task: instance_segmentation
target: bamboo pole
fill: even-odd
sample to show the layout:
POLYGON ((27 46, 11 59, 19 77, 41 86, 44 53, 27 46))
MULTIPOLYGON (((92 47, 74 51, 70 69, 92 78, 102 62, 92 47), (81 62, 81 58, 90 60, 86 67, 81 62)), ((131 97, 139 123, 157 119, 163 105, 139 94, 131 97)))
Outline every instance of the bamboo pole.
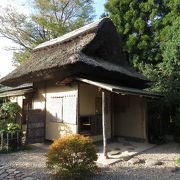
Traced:
POLYGON ((105 93, 106 92, 102 91, 102 123, 103 137, 103 156, 107 159, 108 158, 107 153, 107 141, 106 126, 106 110, 105 112, 106 106, 105 108, 106 104, 105 93))

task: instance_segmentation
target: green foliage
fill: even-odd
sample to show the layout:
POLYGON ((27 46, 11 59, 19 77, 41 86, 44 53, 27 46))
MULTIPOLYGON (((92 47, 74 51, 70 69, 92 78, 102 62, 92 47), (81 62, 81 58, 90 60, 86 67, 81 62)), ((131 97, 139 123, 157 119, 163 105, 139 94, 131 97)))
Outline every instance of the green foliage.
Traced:
POLYGON ((16 103, 10 102, 6 102, 5 104, 4 102, 0 108, 0 119, 2 120, 4 119, 9 122, 14 122, 16 119, 17 114, 21 111, 21 107, 16 103))
POLYGON ((1 125, 0 128, 0 136, 1 134, 0 138, 1 142, 0 140, 0 144, 2 148, 1 150, 0 148, 0 153, 2 153, 13 152, 21 149, 22 139, 22 133, 20 125, 16 123, 8 123, 6 122, 3 127, 1 125), (7 138, 8 136, 8 139, 7 138), (8 141, 8 144, 7 142, 8 141))
POLYGON ((176 161, 177 164, 180 165, 180 159, 179 157, 176 161))
POLYGON ((0 126, 0 133, 9 132, 14 133, 21 130, 21 128, 19 124, 17 123, 4 123, 4 125, 2 126, 0 126))
POLYGON ((7 122, 4 120, 0 120, 0 134, 6 132, 7 130, 7 122))
POLYGON ((162 18, 159 18, 161 13, 162 15, 166 9, 163 3, 161 5, 160 1, 148 0, 139 1, 135 0, 109 0, 106 4, 106 8, 115 24, 122 38, 123 47, 125 52, 129 53, 130 59, 137 68, 141 62, 147 63, 151 63, 161 61, 161 55, 159 58, 160 51, 158 42, 160 41, 159 36, 159 31, 162 25, 162 18))
MULTIPOLYGON (((171 25, 174 20, 180 13, 179 8, 179 0, 163 1, 165 0, 144 0, 140 1, 136 0, 108 0, 105 6, 107 11, 117 27, 117 28, 122 40, 122 44, 125 52, 129 54, 129 60, 133 63, 135 67, 142 71, 146 71, 147 65, 151 65, 154 70, 154 66, 163 61, 162 53, 162 49, 160 48, 160 44, 165 41, 164 35, 167 27, 171 25)), ((153 77, 149 76, 149 78, 153 80, 153 77)))
MULTIPOLYGON (((16 123, 16 119, 17 115, 21 110, 20 106, 16 103, 8 102, 5 103, 4 102, 0 108, 0 134, 6 139, 7 138, 7 134, 9 134, 9 141, 7 145, 7 140, 5 141, 4 139, 4 143, 2 143, 2 145, 3 149, 1 153, 5 151, 5 152, 9 151, 13 151, 18 149, 21 144, 21 138, 22 136, 21 127, 20 125, 16 123), (18 136, 17 134, 18 132, 18 136)), ((2 138, 1 141, 2 142, 2 138)))
POLYGON ((20 130, 21 128, 18 123, 17 125, 16 123, 15 123, 17 115, 21 110, 20 106, 16 103, 8 102, 5 103, 4 102, 0 108, 0 132, 4 132, 8 131, 13 132, 17 130, 20 130))
POLYGON ((0 7, 1 14, 0 15, 0 34, 5 37, 12 40, 14 42, 19 45, 18 49, 14 52, 14 61, 15 65, 19 65, 18 64, 28 60, 30 57, 30 51, 37 45, 50 39, 55 38, 82 26, 90 22, 94 18, 93 0, 33 0, 29 2, 28 9, 32 9, 32 12, 25 14, 22 13, 17 9, 11 6, 4 8, 0 7))
POLYGON ((88 137, 85 137, 81 135, 68 135, 55 141, 54 142, 50 147, 50 148, 46 156, 47 156, 47 167, 55 172, 58 176, 63 177, 77 177, 90 174, 91 173, 98 169, 97 168, 95 162, 93 162, 97 160, 95 145, 92 144, 92 140, 88 137))
POLYGON ((142 1, 134 0, 108 0, 105 6, 107 11, 117 27, 119 34, 120 34, 124 51, 129 55, 129 60, 133 65, 153 82, 149 90, 162 93, 164 96, 163 103, 169 111, 171 118, 175 123, 175 127, 174 132, 176 137, 180 140, 180 69, 180 0, 172 0, 168 1, 162 0, 140 0, 142 1))
MULTIPOLYGON (((158 74, 159 72, 159 77, 157 80, 159 83, 159 88, 165 95, 166 104, 168 105, 174 115, 175 119, 175 121, 180 121, 180 73, 180 17, 177 17, 174 21, 172 25, 167 27, 166 29, 166 33, 164 37, 167 40, 161 44, 162 54, 163 58, 163 62, 158 64, 157 68, 158 74)), ((178 122, 179 126, 180 128, 180 123, 179 124, 178 122)))
POLYGON ((152 79, 153 79, 155 83, 153 85, 151 89, 151 90, 160 92, 164 94, 164 97, 163 102, 166 107, 168 110, 172 120, 175 124, 174 132, 175 140, 180 141, 180 18, 178 15, 177 18, 173 17, 173 21, 171 25, 169 25, 162 30, 163 37, 164 41, 160 43, 160 47, 162 54, 162 61, 155 65, 146 65, 142 68, 145 75, 146 75, 152 79))
POLYGON ((14 132, 15 132, 19 130, 21 130, 21 128, 19 124, 15 123, 11 123, 7 124, 7 131, 14 132))
POLYGON ((26 49, 26 50, 17 51, 13 52, 13 63, 16 67, 17 66, 22 63, 23 63, 30 59, 31 53, 31 51, 30 51, 26 49))

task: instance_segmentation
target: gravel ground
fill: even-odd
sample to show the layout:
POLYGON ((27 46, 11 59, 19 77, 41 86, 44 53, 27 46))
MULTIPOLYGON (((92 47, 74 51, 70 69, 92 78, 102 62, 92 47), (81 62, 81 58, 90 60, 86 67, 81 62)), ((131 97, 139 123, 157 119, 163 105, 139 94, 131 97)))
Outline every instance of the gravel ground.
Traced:
POLYGON ((176 166, 177 166, 176 162, 175 162, 178 157, 180 157, 180 144, 173 143, 169 143, 169 144, 160 145, 153 148, 135 157, 145 161, 146 162, 154 160, 162 162, 164 164, 154 166, 146 164, 147 163, 135 164, 136 165, 131 164, 127 161, 123 161, 115 164, 114 165, 107 168, 99 175, 93 178, 93 179, 104 180, 108 179, 117 180, 121 179, 122 180, 180 180, 180 170, 173 172, 171 171, 174 171, 176 166))
POLYGON ((40 149, 34 148, 36 149, 27 150, 19 152, 7 154, 4 154, 0 155, 0 165, 2 165, 6 167, 15 168, 20 171, 27 175, 35 177, 36 179, 43 180, 51 180, 50 174, 45 167, 45 164, 46 160, 44 155, 45 155, 46 150, 44 149, 40 149))
MULTIPOLYGON (((109 179, 116 180, 120 180, 118 179, 125 180, 180 180, 180 170, 175 161, 180 155, 180 144, 172 143, 160 145, 153 148, 141 154, 136 156, 136 158, 146 161, 143 163, 133 165, 127 161, 122 161, 111 166, 104 168, 95 176, 87 178, 82 178, 89 180, 111 180, 109 179), (154 165, 147 164, 147 162, 157 160, 163 163, 162 165, 158 165, 152 166, 154 165)), ((35 177, 40 180, 51 180, 50 174, 45 167, 45 159, 44 154, 46 150, 44 149, 36 149, 38 148, 30 150, 16 153, 12 153, 7 155, 0 155, 0 165, 3 165, 7 167, 11 167, 16 168, 21 171, 25 173, 29 174, 35 177)))

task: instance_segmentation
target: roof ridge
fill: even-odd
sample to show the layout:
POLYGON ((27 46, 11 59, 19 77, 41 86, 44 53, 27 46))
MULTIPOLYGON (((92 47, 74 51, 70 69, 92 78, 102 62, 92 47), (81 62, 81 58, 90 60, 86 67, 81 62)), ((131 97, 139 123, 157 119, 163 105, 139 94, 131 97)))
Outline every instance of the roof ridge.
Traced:
POLYGON ((33 51, 37 51, 37 50, 51 46, 53 46, 73 39, 80 35, 93 31, 97 29, 97 31, 100 27, 101 28, 102 23, 106 21, 111 21, 111 19, 107 17, 103 17, 105 18, 102 18, 96 21, 86 25, 82 27, 65 34, 61 36, 54 39, 52 39, 43 43, 40 44, 33 49, 33 51))

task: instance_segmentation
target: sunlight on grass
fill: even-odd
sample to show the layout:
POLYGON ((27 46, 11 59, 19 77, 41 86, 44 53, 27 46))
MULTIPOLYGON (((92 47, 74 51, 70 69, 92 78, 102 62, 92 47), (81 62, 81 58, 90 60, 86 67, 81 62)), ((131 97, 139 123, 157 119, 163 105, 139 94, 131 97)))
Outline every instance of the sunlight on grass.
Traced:
POLYGON ((176 161, 177 164, 180 165, 180 159, 179 157, 176 161))

